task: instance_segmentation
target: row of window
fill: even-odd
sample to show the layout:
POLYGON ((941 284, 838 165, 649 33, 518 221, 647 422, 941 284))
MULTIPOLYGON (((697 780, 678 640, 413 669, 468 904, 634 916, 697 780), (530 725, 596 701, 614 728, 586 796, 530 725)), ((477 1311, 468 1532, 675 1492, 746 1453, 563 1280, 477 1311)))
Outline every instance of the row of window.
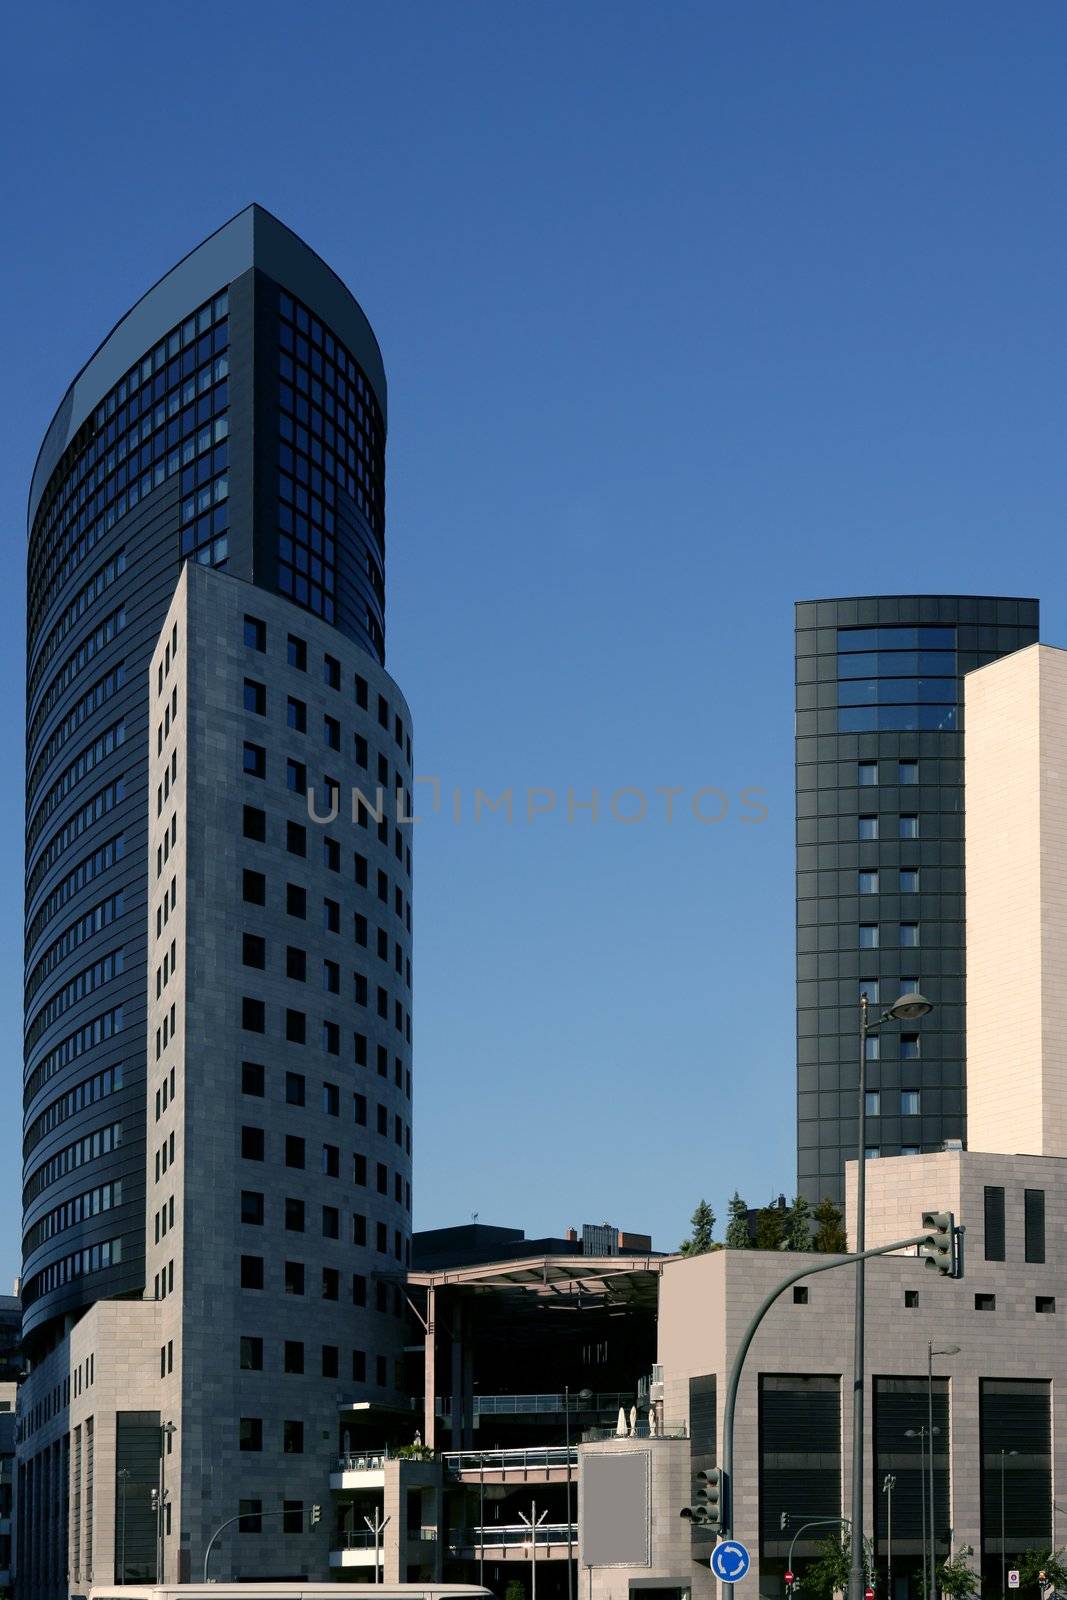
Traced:
POLYGON ((53 1291, 81 1277, 94 1273, 122 1263, 122 1238, 117 1237, 74 1252, 49 1264, 22 1285, 22 1304, 27 1307, 43 1294, 53 1291))
POLYGON ((43 1032, 67 1010, 123 972, 124 968, 124 950, 118 948, 101 957, 73 977, 50 997, 33 1018, 26 1030, 25 1046, 30 1050, 43 1032))
MULTIPOLYGON (((904 894, 912 894, 920 892, 920 872, 918 868, 909 867, 898 869, 896 886, 897 892, 904 894)), ((880 892, 880 874, 878 870, 861 870, 858 874, 858 894, 863 895, 876 894, 880 892)))
POLYGON ((114 1180, 95 1187, 54 1208, 28 1230, 23 1241, 23 1257, 28 1256, 32 1251, 52 1237, 123 1203, 123 1186, 121 1180, 114 1180))
MULTIPOLYGON (((1043 1263, 1046 1258, 1045 1190, 1026 1187, 1023 1196, 1024 1258, 1027 1263, 1043 1263)), ((1006 1260, 1006 1193, 1003 1186, 984 1186, 984 1252, 986 1260, 1006 1260)))
MULTIPOLYGON (((120 774, 78 809, 47 843, 29 875, 26 890, 27 903, 31 903, 45 874, 79 837, 125 798, 125 775, 120 774)), ((27 943, 31 944, 39 934, 43 925, 65 901, 95 874, 82 863, 65 878, 36 915, 30 926, 27 943), (77 881, 78 872, 88 872, 81 882, 77 881)), ((116 851, 121 854, 122 843, 121 838, 112 842, 116 851)))
POLYGON ((48 946, 29 974, 26 985, 26 1002, 28 1006, 39 986, 56 966, 84 942, 114 922, 124 911, 124 896, 122 891, 118 891, 100 902, 78 917, 48 946))
POLYGON ((918 1089, 899 1090, 897 1106, 891 1110, 887 1105, 883 1113, 883 1101, 887 1099, 888 1091, 868 1090, 865 1095, 865 1116, 870 1117, 878 1117, 884 1115, 917 1116, 921 1114, 921 1093, 918 1089))
POLYGON ((33 605, 30 636, 52 595, 107 531, 148 492, 180 469, 179 441, 196 431, 196 399, 211 384, 214 359, 229 345, 225 294, 187 320, 199 329, 194 338, 183 344, 180 328, 173 331, 115 386, 81 427, 64 453, 38 508, 31 545, 30 590, 33 605), (145 470, 154 463, 159 475, 145 470))
MULTIPOLYGON (((265 1257, 257 1254, 242 1254, 240 1258, 240 1288, 253 1291, 264 1291, 266 1286, 265 1257)), ((287 1296, 304 1297, 306 1292, 306 1263, 293 1260, 283 1260, 281 1289, 287 1296)), ((331 1266, 321 1268, 320 1298, 330 1301, 340 1301, 341 1270, 331 1266)), ((394 1229, 392 1236, 392 1254, 397 1262, 410 1266, 410 1243, 399 1229, 394 1229)), ((366 1306, 366 1277, 362 1274, 352 1274, 352 1300, 355 1305, 366 1306)), ((378 1222, 375 1231, 375 1248, 380 1255, 389 1255, 389 1231, 385 1223, 378 1222)))
MULTIPOLYGON (((839 734, 852 734, 875 732, 910 731, 955 732, 958 724, 958 714, 956 705, 936 703, 845 706, 839 708, 836 715, 836 729, 839 734)), ((820 720, 818 732, 826 732, 820 720)))
MULTIPOLYGON (((875 814, 860 814, 857 819, 857 836, 860 841, 874 841, 880 838, 880 817, 875 814)), ((897 820, 897 837, 902 840, 914 840, 920 838, 920 820, 917 814, 900 814, 897 820)))
POLYGON ((123 1085, 123 1064, 116 1064, 100 1071, 59 1096, 44 1109, 25 1130, 23 1148, 25 1157, 50 1132, 89 1106, 121 1089, 123 1085))
MULTIPOLYGON (((241 1125, 239 1137, 239 1152, 242 1159, 263 1163, 267 1158, 267 1138, 265 1129, 252 1125, 241 1125)), ((286 1169, 306 1170, 308 1162, 307 1142, 303 1136, 286 1133, 283 1138, 283 1159, 286 1169)), ((340 1146, 324 1140, 320 1148, 319 1169, 323 1175, 332 1179, 341 1179, 342 1151, 340 1146)), ((362 1152, 354 1152, 351 1161, 351 1183, 358 1187, 368 1187, 368 1157, 362 1152)), ((393 1200, 407 1210, 410 1206, 410 1184, 405 1192, 403 1173, 398 1170, 393 1173, 393 1200)), ((385 1162, 377 1161, 375 1165, 377 1193, 385 1198, 390 1194, 389 1169, 385 1162)), ((407 1132, 407 1152, 410 1153, 410 1128, 407 1132)))
POLYGON ((29 1104, 44 1085, 56 1074, 87 1051, 111 1038, 124 1027, 122 1005, 112 1008, 91 1019, 57 1044, 44 1056, 27 1081, 24 1092, 24 1103, 29 1104))
MULTIPOLYGON (((254 1335, 241 1335, 239 1339, 238 1363, 240 1371, 280 1370, 283 1374, 302 1375, 308 1370, 304 1341, 282 1340, 280 1369, 268 1369, 265 1365, 265 1345, 262 1337, 254 1335)), ((319 1348, 319 1375, 328 1378, 337 1378, 340 1372, 340 1351, 338 1346, 331 1344, 322 1344, 319 1348)))
POLYGON ((45 823, 65 797, 76 787, 104 760, 125 742, 125 721, 119 720, 106 729, 71 762, 47 792, 36 808, 27 828, 27 850, 31 850, 45 823))
MULTIPOLYGON (((240 1202, 240 1221, 247 1226, 265 1226, 267 1221, 266 1195, 261 1191, 242 1190, 240 1202)), ((283 1220, 285 1232, 305 1233, 307 1225, 307 1203, 298 1197, 284 1197, 283 1220)), ((341 1212, 337 1207, 323 1204, 320 1208, 321 1237, 334 1240, 341 1240, 341 1212)), ((366 1214, 355 1212, 351 1214, 350 1238, 347 1242, 362 1248, 368 1247, 368 1230, 366 1214)), ((385 1224, 377 1224, 376 1247, 379 1253, 387 1254, 389 1249, 388 1230, 385 1224)), ((353 1279, 354 1304, 365 1305, 365 1280, 356 1275, 353 1279)), ((379 1284, 378 1310, 388 1311, 385 1292, 386 1285, 379 1284)), ((405 1183, 405 1193, 401 1203, 410 1211, 410 1184, 405 1183)), ((401 1315, 399 1297, 394 1306, 395 1315, 401 1315)))
POLYGON ((78 679, 125 627, 126 617, 125 606, 120 606, 101 621, 97 627, 65 661, 49 685, 27 734, 27 752, 32 751, 43 724, 56 702, 69 686, 78 679))
POLYGON ((72 1171, 111 1152, 122 1144, 123 1126, 121 1122, 116 1123, 87 1135, 56 1153, 29 1175, 23 1189, 23 1207, 27 1208, 34 1198, 72 1171))
MULTIPOLYGON (((82 587, 65 608, 37 652, 27 685, 27 703, 32 704, 41 676, 66 636, 81 618, 127 569, 127 555, 124 547, 117 550, 82 587)), ((61 678, 78 656, 77 650, 60 671, 57 678, 61 678)), ((49 687, 41 709, 54 698, 55 683, 49 687)), ((94 655, 105 640, 93 648, 94 655)))
MULTIPOLYGON (((377 697, 377 719, 380 727, 387 732, 391 730, 396 744, 404 751, 409 764, 411 759, 410 735, 405 729, 399 713, 392 712, 386 697, 380 693, 377 697)), ((243 624, 244 645, 249 649, 264 654, 268 648, 268 632, 266 623, 261 619, 245 613, 243 624)), ((288 666, 300 671, 307 671, 307 642, 289 632, 286 644, 286 658, 288 666)), ((340 691, 342 686, 341 664, 331 655, 323 653, 323 681, 332 689, 340 691)), ((360 710, 370 710, 370 693, 368 680, 357 672, 353 679, 355 704, 360 710)))
MULTIPOLYGON (((241 1061, 241 1092, 248 1096, 264 1098, 266 1090, 266 1070, 263 1064, 251 1061, 241 1061)), ((306 1080, 302 1074, 285 1071, 285 1103, 304 1106, 306 1102, 306 1080)), ((322 1086, 322 1108, 325 1115, 339 1115, 339 1090, 335 1084, 324 1082, 322 1086)), ((405 1069, 401 1058, 397 1055, 394 1059, 394 1081, 396 1088, 404 1090, 407 1100, 411 1099, 411 1069, 405 1069)), ((388 1052, 382 1047, 378 1049, 378 1074, 384 1078, 388 1078, 388 1052)), ((360 1116, 361 1107, 365 1113, 366 1101, 365 1096, 357 1094, 354 1098, 354 1116, 357 1123, 366 1119, 360 1116)))
MULTIPOLYGON (((267 843, 267 817, 264 809, 245 804, 243 808, 243 837, 259 843, 267 843)), ((308 831, 305 825, 287 819, 285 826, 285 848, 287 853, 306 860, 308 855, 308 831)), ((243 897, 247 903, 266 905, 266 876, 251 869, 243 869, 243 897)), ((332 836, 322 835, 322 861, 327 870, 339 873, 341 869, 341 846, 332 836)), ((406 898, 400 884, 394 884, 392 899, 394 912, 410 934, 412 922, 410 902, 406 898)), ((352 858, 354 883, 361 888, 369 888, 369 864, 367 856, 355 851, 352 858)), ((379 901, 388 906, 390 881, 385 870, 377 869, 376 890, 379 901)), ((304 912, 294 911, 289 914, 306 916, 306 892, 296 885, 287 884, 287 890, 298 891, 291 897, 294 904, 300 904, 300 892, 304 895, 304 912)), ((365 938, 358 942, 366 944, 365 938)))
MULTIPOLYGON (((863 949, 876 949, 880 947, 880 925, 875 923, 861 923, 858 929, 858 948, 863 949)), ((899 948, 917 948, 920 944, 920 925, 915 922, 901 922, 898 926, 899 948)))
POLYGON ((28 788, 31 793, 35 791, 48 767, 64 746, 69 738, 126 683, 125 661, 121 661, 97 681, 75 704, 54 730, 36 761, 28 780, 28 788))

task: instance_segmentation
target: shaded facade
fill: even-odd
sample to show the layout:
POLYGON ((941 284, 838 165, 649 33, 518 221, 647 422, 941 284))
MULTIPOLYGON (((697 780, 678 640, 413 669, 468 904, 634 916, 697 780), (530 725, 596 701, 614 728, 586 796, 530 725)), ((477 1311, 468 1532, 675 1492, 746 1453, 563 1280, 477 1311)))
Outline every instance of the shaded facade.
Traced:
POLYGON ((884 596, 803 602, 796 606, 796 655, 798 1190, 811 1201, 842 1197, 845 1160, 855 1154, 859 999, 865 991, 875 1012, 909 988, 921 988, 936 1009, 912 1028, 888 1029, 867 1043, 867 1145, 871 1156, 932 1152, 966 1133, 964 1061, 963 674, 1038 640, 1038 602, 1028 599, 938 596, 884 596))

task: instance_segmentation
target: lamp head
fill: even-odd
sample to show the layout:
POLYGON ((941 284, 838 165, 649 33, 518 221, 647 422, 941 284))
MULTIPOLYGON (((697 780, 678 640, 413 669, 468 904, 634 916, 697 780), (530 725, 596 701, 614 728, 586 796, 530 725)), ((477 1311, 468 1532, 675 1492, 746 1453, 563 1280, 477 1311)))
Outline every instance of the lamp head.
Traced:
POLYGON ((930 1013, 933 1009, 932 1003, 916 991, 903 994, 888 1010, 887 1015, 898 1021, 911 1021, 916 1020, 930 1013))

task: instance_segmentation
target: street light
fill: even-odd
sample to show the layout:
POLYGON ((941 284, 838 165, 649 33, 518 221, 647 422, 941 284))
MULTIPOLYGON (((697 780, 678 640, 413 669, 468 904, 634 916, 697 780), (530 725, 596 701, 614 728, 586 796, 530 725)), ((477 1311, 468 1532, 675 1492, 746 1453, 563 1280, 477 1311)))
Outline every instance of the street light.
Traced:
MULTIPOLYGON (((905 1430, 905 1437, 920 1439, 920 1497, 922 1520, 922 1565, 924 1581, 924 1588, 928 1580, 927 1513, 926 1448, 928 1430, 925 1424, 916 1429, 905 1430)), ((940 1429, 934 1428, 929 1438, 931 1464, 933 1449, 933 1434, 940 1434, 940 1429)))
POLYGON ((952 1356, 960 1353, 960 1347, 955 1345, 936 1346, 930 1341, 928 1347, 928 1424, 930 1440, 929 1507, 930 1533, 930 1559, 928 1593, 932 1600, 936 1600, 936 1553, 933 1442, 934 1431, 933 1416, 933 1374, 932 1365, 934 1356, 952 1356))
MULTIPOLYGON (((565 1385, 564 1395, 565 1401, 565 1428, 567 1533, 567 1588, 568 1600, 574 1600, 573 1544, 572 1523, 572 1480, 569 1419, 570 1413, 570 1392, 569 1385, 565 1385)), ((593 1392, 588 1388, 582 1388, 575 1396, 580 1406, 593 1398, 593 1392)))
POLYGON ((1001 1458, 1000 1473, 1001 1549, 1002 1585, 1002 1596, 1006 1600, 1007 1590, 1006 1563, 1005 1499, 1005 1461, 1008 1456, 1014 1457, 1018 1455, 1018 1451, 1014 1449, 1008 1450, 1001 1448, 999 1453, 1001 1458))
POLYGON ((160 1426, 160 1453, 159 1486, 157 1500, 157 1582, 162 1585, 165 1581, 166 1515, 169 1497, 169 1493, 166 1487, 166 1456, 170 1451, 172 1439, 177 1430, 176 1425, 169 1420, 160 1426))
MULTIPOLYGON (((856 1263, 855 1298, 852 1452, 851 1522, 855 1535, 852 1541, 849 1589, 849 1600, 863 1600, 866 1588, 862 1547, 864 1488, 864 1335, 865 1263, 861 1260, 856 1263)), ((932 1004, 915 990, 904 994, 875 1020, 870 1019, 867 992, 860 996, 858 1136, 855 1251, 860 1255, 865 1249, 866 1073, 867 1036, 889 1022, 913 1022, 933 1010, 932 1004)))
POLYGON ((892 1579, 892 1494, 896 1484, 895 1476, 887 1473, 884 1478, 881 1491, 886 1495, 887 1513, 887 1600, 893 1600, 892 1579))
POLYGON ((542 1511, 541 1516, 537 1518, 536 1509, 536 1503, 532 1501, 529 1519, 522 1512, 518 1513, 521 1522, 529 1528, 531 1539, 531 1600, 536 1600, 536 1557, 537 1531, 547 1514, 547 1510, 542 1511))

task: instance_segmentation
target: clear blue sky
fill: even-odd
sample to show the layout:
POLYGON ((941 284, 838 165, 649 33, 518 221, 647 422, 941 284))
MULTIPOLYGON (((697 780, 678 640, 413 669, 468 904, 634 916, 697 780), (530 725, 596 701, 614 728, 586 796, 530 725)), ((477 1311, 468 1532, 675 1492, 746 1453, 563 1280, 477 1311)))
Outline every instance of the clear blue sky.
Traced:
POLYGON ((24 511, 28 481, 41 435, 69 378, 127 306, 186 250, 253 198, 273 209, 324 255, 358 295, 379 334, 390 379, 388 661, 414 708, 418 769, 463 792, 464 820, 429 819, 416 830, 416 1224, 483 1219, 544 1231, 605 1217, 674 1246, 701 1194, 722 1214, 735 1185, 755 1203, 793 1184, 792 601, 813 595, 907 589, 1039 594, 1046 639, 1067 644, 1064 596, 1067 10, 1055 4, 633 3, 193 3, 180 6, 41 4, 8 12, 0 84, 5 143, 1 501, 11 560, 0 639, 3 680, 0 1021, 7 1044, 0 1285, 17 1269, 19 1145, 24 511), (646 822, 468 819, 473 789, 668 786, 766 789, 767 822, 700 826, 684 806, 668 827, 659 796, 646 822))

